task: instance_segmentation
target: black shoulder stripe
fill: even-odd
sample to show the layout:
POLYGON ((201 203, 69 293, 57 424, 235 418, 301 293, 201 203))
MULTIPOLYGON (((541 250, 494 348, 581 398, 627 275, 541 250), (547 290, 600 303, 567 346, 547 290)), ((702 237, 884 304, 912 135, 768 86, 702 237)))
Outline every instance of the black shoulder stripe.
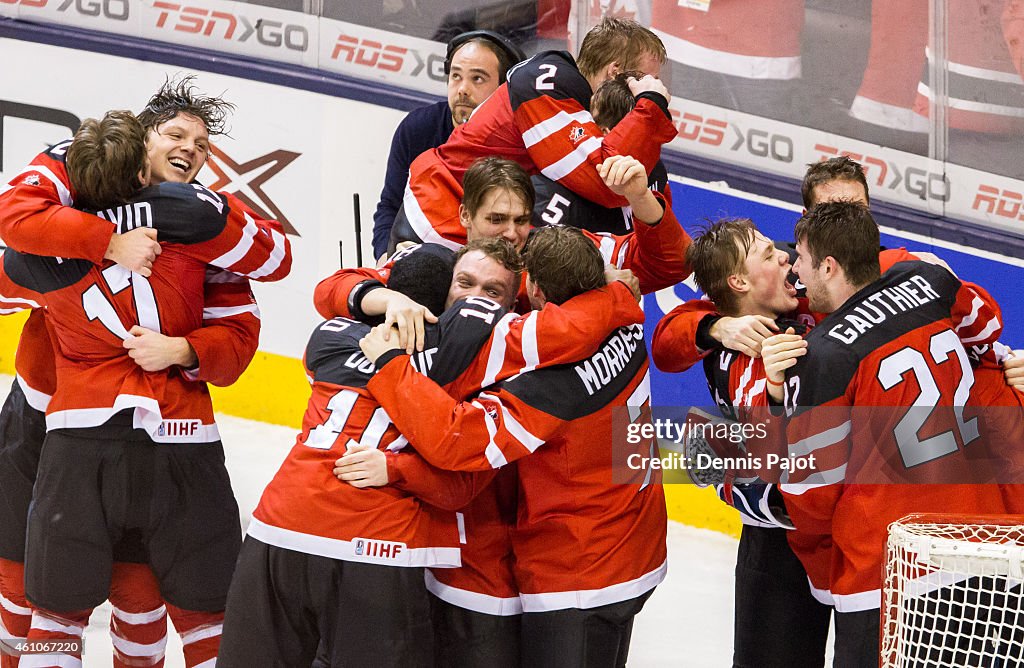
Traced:
POLYGON ((368 325, 344 318, 335 318, 319 324, 309 339, 305 354, 305 363, 315 380, 350 387, 364 387, 374 372, 374 366, 363 354, 359 346, 359 340, 371 330, 368 325))
POLYGON ((150 227, 159 231, 159 240, 173 243, 188 244, 202 243, 214 238, 223 231, 231 210, 224 197, 198 184, 164 183, 143 190, 129 202, 113 208, 96 211, 97 215, 115 224, 119 234, 140 227, 150 227))
POLYGON ((634 325, 616 330, 601 346, 595 354, 577 363, 555 366, 522 374, 505 382, 504 388, 532 407, 563 420, 568 421, 592 414, 606 407, 629 386, 643 368, 647 358, 642 326, 634 325))
POLYGON ((51 258, 21 253, 8 248, 3 254, 4 270, 10 279, 17 284, 40 293, 53 292, 74 285, 87 275, 95 265, 85 260, 51 258))
POLYGON ((507 310, 496 303, 486 299, 475 297, 456 302, 443 313, 438 324, 440 335, 437 354, 428 374, 437 384, 444 385, 450 383, 469 367, 501 318, 507 314, 507 310))
POLYGON ((572 56, 566 51, 545 51, 537 54, 510 71, 507 81, 509 96, 513 112, 526 102, 544 95, 556 99, 574 99, 585 109, 589 110, 592 91, 589 84, 580 72, 572 56))

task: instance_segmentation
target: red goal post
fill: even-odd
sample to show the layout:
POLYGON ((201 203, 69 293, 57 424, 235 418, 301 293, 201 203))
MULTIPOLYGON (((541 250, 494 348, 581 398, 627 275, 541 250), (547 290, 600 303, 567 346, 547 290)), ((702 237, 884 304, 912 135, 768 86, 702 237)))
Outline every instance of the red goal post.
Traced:
POLYGON ((881 668, 927 668, 971 666, 998 668, 1024 667, 1024 515, 963 516, 940 514, 912 514, 889 525, 883 580, 881 620, 881 668))

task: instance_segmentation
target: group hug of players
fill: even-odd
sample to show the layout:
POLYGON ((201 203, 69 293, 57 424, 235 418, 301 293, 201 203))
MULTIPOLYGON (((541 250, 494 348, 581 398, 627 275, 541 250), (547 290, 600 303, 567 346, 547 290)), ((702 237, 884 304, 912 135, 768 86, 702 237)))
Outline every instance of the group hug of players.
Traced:
MULTIPOLYGON (((543 52, 512 68, 503 83, 445 143, 416 158, 390 241, 396 252, 376 269, 342 269, 315 287, 314 306, 327 319, 311 334, 303 360, 313 389, 296 442, 260 500, 243 541, 206 383, 231 384, 256 351, 260 318, 248 281, 284 279, 291 266, 290 244, 276 222, 262 219, 232 195, 212 192, 195 181, 231 105, 198 94, 189 79, 164 85, 139 114, 111 112, 42 154, 0 190, 0 234, 7 245, 0 273, 0 309, 30 310, 16 358, 17 377, 2 413, 0 459, 0 612, 4 637, 47 643, 79 639, 94 607, 109 599, 115 666, 162 666, 168 615, 181 637, 187 666, 624 666, 634 617, 666 574, 666 507, 658 471, 640 471, 629 483, 612 483, 614 421, 650 419, 650 387, 639 295, 672 286, 692 274, 711 300, 682 305, 657 324, 652 352, 659 368, 677 372, 704 358, 712 391, 728 416, 743 421, 746 407, 781 405, 789 412, 789 451, 814 451, 822 463, 803 480, 721 486, 722 497, 745 514, 737 575, 736 666, 822 665, 829 614, 836 610, 836 665, 865 666, 877 663, 879 577, 885 524, 909 511, 1013 512, 1016 500, 1005 485, 977 485, 961 490, 842 484, 854 467, 874 467, 897 446, 927 482, 930 467, 957 467, 968 438, 958 432, 951 451, 859 433, 851 418, 824 425, 797 410, 804 406, 909 405, 933 385, 945 403, 1021 406, 1001 367, 999 309, 981 288, 961 281, 934 259, 880 249, 860 166, 845 157, 812 166, 803 189, 808 212, 796 226, 795 266, 808 297, 790 283, 791 260, 747 220, 719 221, 692 242, 672 213, 667 185, 648 187, 663 145, 674 137, 666 90, 654 76, 666 53, 656 36, 631 21, 605 21, 586 36, 578 63, 565 52, 543 52), (531 226, 536 194, 530 175, 543 176, 562 192, 564 224, 531 226), (586 230, 598 211, 625 228, 619 234, 586 230), (835 323, 853 322, 853 342, 835 342, 835 323)), ((81 666, 81 649, 4 655, 3 667, 81 666)), ((633 450, 651 458, 658 444, 644 441, 633 450)))

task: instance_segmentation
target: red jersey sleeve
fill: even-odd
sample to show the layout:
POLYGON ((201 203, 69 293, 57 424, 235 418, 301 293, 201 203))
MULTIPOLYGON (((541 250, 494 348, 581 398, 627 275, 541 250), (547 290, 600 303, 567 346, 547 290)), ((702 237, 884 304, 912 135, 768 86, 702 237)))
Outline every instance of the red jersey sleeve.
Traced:
POLYGON ((479 395, 474 399, 461 402, 453 398, 432 380, 414 370, 407 355, 399 355, 385 364, 369 382, 367 388, 385 409, 398 429, 428 462, 441 468, 457 471, 485 471, 497 468, 531 453, 562 425, 562 420, 532 408, 513 395, 499 388, 479 395), (409 396, 416 396, 418 401, 407 401, 409 396), (528 432, 523 426, 526 422, 532 426, 528 432))
POLYGON ((186 376, 192 380, 203 381, 219 386, 231 385, 246 370, 258 347, 261 322, 260 313, 247 280, 224 271, 209 270, 204 288, 205 296, 202 327, 185 336, 197 355, 198 363, 197 368, 186 371, 186 376))
POLYGON ((318 283, 314 291, 314 305, 319 314, 323 317, 329 319, 336 317, 355 317, 349 307, 348 301, 352 291, 358 284, 366 280, 377 280, 386 284, 389 271, 366 268, 356 268, 354 269, 341 269, 318 283))
POLYGON ((405 449, 397 452, 385 450, 389 482, 388 484, 442 510, 456 511, 465 507, 493 480, 495 473, 489 472, 469 473, 443 470, 431 465, 416 453, 405 449))
POLYGON ((588 109, 592 90, 568 54, 546 51, 518 65, 510 74, 507 85, 515 126, 532 161, 542 174, 590 200, 609 208, 625 206, 625 199, 613 193, 597 173, 596 167, 611 155, 631 155, 642 163, 649 175, 660 155, 661 145, 673 139, 677 133, 666 109, 648 97, 638 99, 635 106, 607 136, 602 135, 588 109))
POLYGON ((612 331, 620 327, 644 322, 642 309, 627 286, 617 281, 610 285, 578 295, 560 305, 549 303, 543 309, 520 316, 507 316, 495 326, 493 333, 473 362, 447 389, 452 396, 461 397, 471 396, 483 388, 517 374, 540 368, 577 361, 593 353, 612 331))
POLYGON ((642 293, 647 294, 676 284, 687 278, 691 272, 686 262, 686 255, 691 239, 679 223, 660 191, 653 194, 662 205, 664 212, 662 220, 652 225, 636 222, 634 231, 626 235, 595 234, 583 231, 599 248, 605 261, 616 267, 631 270, 639 280, 642 293))
POLYGON ((62 159, 69 141, 57 145, 37 157, 5 186, 0 187, 0 235, 6 244, 22 252, 49 257, 64 257, 88 260, 97 264, 102 262, 115 226, 98 217, 72 208, 73 200, 70 184, 62 159))
POLYGON ((686 371, 705 357, 710 351, 699 349, 696 344, 697 331, 702 319, 717 312, 714 303, 709 300, 691 300, 676 307, 661 319, 654 330, 651 348, 653 362, 658 369, 667 372, 676 373, 686 371))

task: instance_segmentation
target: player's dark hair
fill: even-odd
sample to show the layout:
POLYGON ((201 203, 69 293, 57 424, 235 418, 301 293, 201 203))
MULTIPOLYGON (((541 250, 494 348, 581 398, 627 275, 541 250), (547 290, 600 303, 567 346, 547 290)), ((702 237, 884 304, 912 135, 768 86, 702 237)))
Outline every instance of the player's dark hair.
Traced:
POLYGON ((859 183, 863 186, 866 201, 869 203, 869 188, 863 168, 859 163, 846 156, 840 156, 809 164, 801 185, 801 192, 804 208, 808 211, 818 203, 815 199, 814 191, 817 186, 834 181, 851 181, 859 183))
POLYGON ((749 218, 722 218, 706 226, 694 237, 687 251, 687 261, 693 272, 694 280, 701 289, 715 304, 720 313, 727 315, 738 315, 738 298, 728 284, 729 276, 744 272, 744 261, 751 248, 757 228, 749 218))
POLYGON ((491 156, 476 160, 466 172, 463 179, 464 193, 462 203, 470 216, 474 216, 489 191, 496 188, 507 190, 519 196, 523 201, 528 211, 534 209, 535 193, 531 179, 518 163, 501 158, 491 156))
POLYGON ((595 122, 599 127, 609 129, 614 128, 635 106, 636 100, 626 81, 631 77, 639 79, 644 75, 638 71, 630 70, 618 74, 614 77, 603 82, 594 93, 591 99, 591 113, 595 122))
POLYGON ((606 17, 587 33, 582 42, 577 60, 577 66, 585 78, 589 79, 613 62, 617 62, 622 70, 636 70, 644 56, 653 55, 663 64, 666 58, 666 51, 663 43, 654 33, 634 20, 621 18, 606 17))
POLYGON ((823 259, 830 256, 842 267, 850 284, 856 287, 864 286, 878 279, 880 275, 879 255, 880 241, 879 230, 867 207, 861 203, 845 200, 837 200, 818 204, 797 222, 794 232, 797 242, 805 245, 811 257, 813 269, 818 267, 823 259))
POLYGON ((199 119, 205 126, 210 136, 225 135, 227 131, 225 121, 229 113, 234 109, 234 105, 218 97, 208 97, 199 93, 194 83, 195 75, 189 75, 177 80, 168 78, 158 91, 151 97, 146 106, 138 115, 138 119, 146 131, 155 130, 162 124, 181 114, 186 114, 199 119))
POLYGON ((562 226, 546 226, 534 230, 523 253, 525 266, 530 279, 542 290, 547 301, 560 304, 579 294, 605 285, 604 260, 594 243, 578 228, 562 226))
POLYGON ((454 36, 448 43, 444 68, 445 75, 450 74, 452 60, 454 56, 460 49, 468 44, 477 44, 491 51, 496 57, 498 61, 498 69, 499 83, 506 83, 508 69, 526 58, 525 54, 518 45, 499 33, 488 30, 474 30, 454 36))
POLYGON ((139 176, 146 166, 145 130, 131 111, 109 111, 99 120, 89 118, 83 121, 67 151, 66 166, 77 206, 97 210, 121 204, 132 198, 143 186, 139 176))
POLYGON ((454 254, 444 257, 440 255, 426 252, 414 252, 400 258, 393 266, 389 275, 387 287, 403 294, 418 303, 426 307, 434 314, 439 314, 444 311, 447 295, 452 281, 454 262, 454 254))

